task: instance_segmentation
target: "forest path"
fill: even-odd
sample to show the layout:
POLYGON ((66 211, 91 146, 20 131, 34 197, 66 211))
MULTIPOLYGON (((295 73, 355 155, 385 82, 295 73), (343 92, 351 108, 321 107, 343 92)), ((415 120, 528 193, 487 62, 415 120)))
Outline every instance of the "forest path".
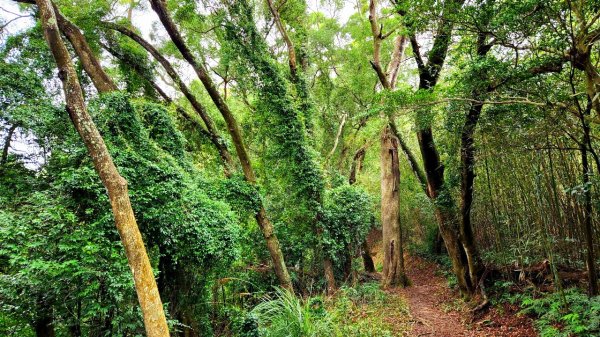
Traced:
POLYGON ((404 289, 397 290, 406 300, 409 306, 413 324, 410 336, 468 336, 467 331, 462 321, 462 316, 460 312, 456 310, 450 310, 452 302, 456 300, 448 287, 444 278, 439 275, 439 269, 436 265, 417 257, 407 257, 406 264, 407 275, 412 285, 404 289))
POLYGON ((408 304, 412 320, 412 329, 407 336, 421 337, 457 337, 461 336, 472 337, 510 337, 514 336, 523 337, 532 337, 537 335, 529 318, 517 315, 518 308, 505 305, 500 308, 492 308, 481 316, 473 319, 472 315, 457 293, 450 289, 445 278, 442 274, 438 265, 418 257, 407 256, 406 261, 407 274, 411 282, 411 286, 393 291, 404 298, 408 304))

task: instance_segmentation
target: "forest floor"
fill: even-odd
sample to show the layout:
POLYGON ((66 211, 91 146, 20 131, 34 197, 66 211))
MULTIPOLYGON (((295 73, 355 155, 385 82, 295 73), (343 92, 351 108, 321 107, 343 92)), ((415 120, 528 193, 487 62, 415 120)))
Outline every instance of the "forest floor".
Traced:
POLYGON ((408 331, 398 331, 398 335, 412 336, 417 337, 423 336, 432 337, 452 337, 457 336, 476 337, 507 337, 517 336, 522 337, 537 336, 530 318, 518 314, 519 308, 507 304, 500 307, 493 307, 475 318, 467 306, 461 299, 458 293, 450 289, 445 278, 438 265, 418 257, 409 256, 406 261, 406 269, 412 286, 390 292, 389 295, 402 297, 408 304, 411 317, 412 328, 408 331))

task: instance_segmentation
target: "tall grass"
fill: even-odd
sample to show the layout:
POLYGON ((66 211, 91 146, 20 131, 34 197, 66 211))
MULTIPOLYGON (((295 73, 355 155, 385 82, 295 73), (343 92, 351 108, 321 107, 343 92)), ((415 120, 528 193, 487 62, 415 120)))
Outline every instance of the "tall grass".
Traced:
POLYGON ((276 288, 275 293, 267 297, 251 311, 258 320, 261 336, 274 337, 302 337, 331 336, 335 335, 334 327, 327 312, 324 308, 322 302, 317 297, 307 301, 297 297, 289 291, 281 288, 276 288))

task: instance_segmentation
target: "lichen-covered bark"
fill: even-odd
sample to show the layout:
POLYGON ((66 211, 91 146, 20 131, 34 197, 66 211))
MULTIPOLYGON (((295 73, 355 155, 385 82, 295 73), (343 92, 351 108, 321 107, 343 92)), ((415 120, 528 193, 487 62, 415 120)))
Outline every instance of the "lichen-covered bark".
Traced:
POLYGON ((66 100, 67 110, 76 129, 80 135, 92 159, 95 169, 108 193, 116 225, 122 241, 133 277, 137 295, 140 304, 147 336, 152 337, 161 337, 170 336, 162 304, 152 269, 129 199, 126 180, 119 173, 100 134, 87 110, 84 100, 82 90, 68 52, 60 35, 56 17, 51 2, 47 0, 37 0, 40 16, 45 37, 59 69, 59 77, 63 83, 63 88, 66 100))

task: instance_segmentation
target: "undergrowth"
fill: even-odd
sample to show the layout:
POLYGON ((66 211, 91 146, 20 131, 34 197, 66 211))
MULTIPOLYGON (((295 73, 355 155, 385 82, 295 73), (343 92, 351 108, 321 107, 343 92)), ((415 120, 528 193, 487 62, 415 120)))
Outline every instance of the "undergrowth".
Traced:
POLYGON ((570 288, 561 292, 545 293, 538 292, 531 288, 521 292, 509 292, 513 282, 497 282, 494 288, 499 289, 501 294, 496 301, 519 305, 521 309, 520 314, 532 316, 535 320, 535 326, 541 337, 566 337, 575 336, 600 337, 600 296, 590 297, 577 288, 570 288))
POLYGON ((367 283, 351 287, 342 287, 335 296, 328 298, 317 296, 304 299, 296 296, 288 291, 281 289, 276 289, 274 293, 265 299, 250 312, 250 316, 256 318, 259 336, 278 337, 344 336, 369 337, 384 337, 401 335, 408 327, 408 319, 409 315, 406 303, 398 296, 384 292, 377 283, 367 283))

